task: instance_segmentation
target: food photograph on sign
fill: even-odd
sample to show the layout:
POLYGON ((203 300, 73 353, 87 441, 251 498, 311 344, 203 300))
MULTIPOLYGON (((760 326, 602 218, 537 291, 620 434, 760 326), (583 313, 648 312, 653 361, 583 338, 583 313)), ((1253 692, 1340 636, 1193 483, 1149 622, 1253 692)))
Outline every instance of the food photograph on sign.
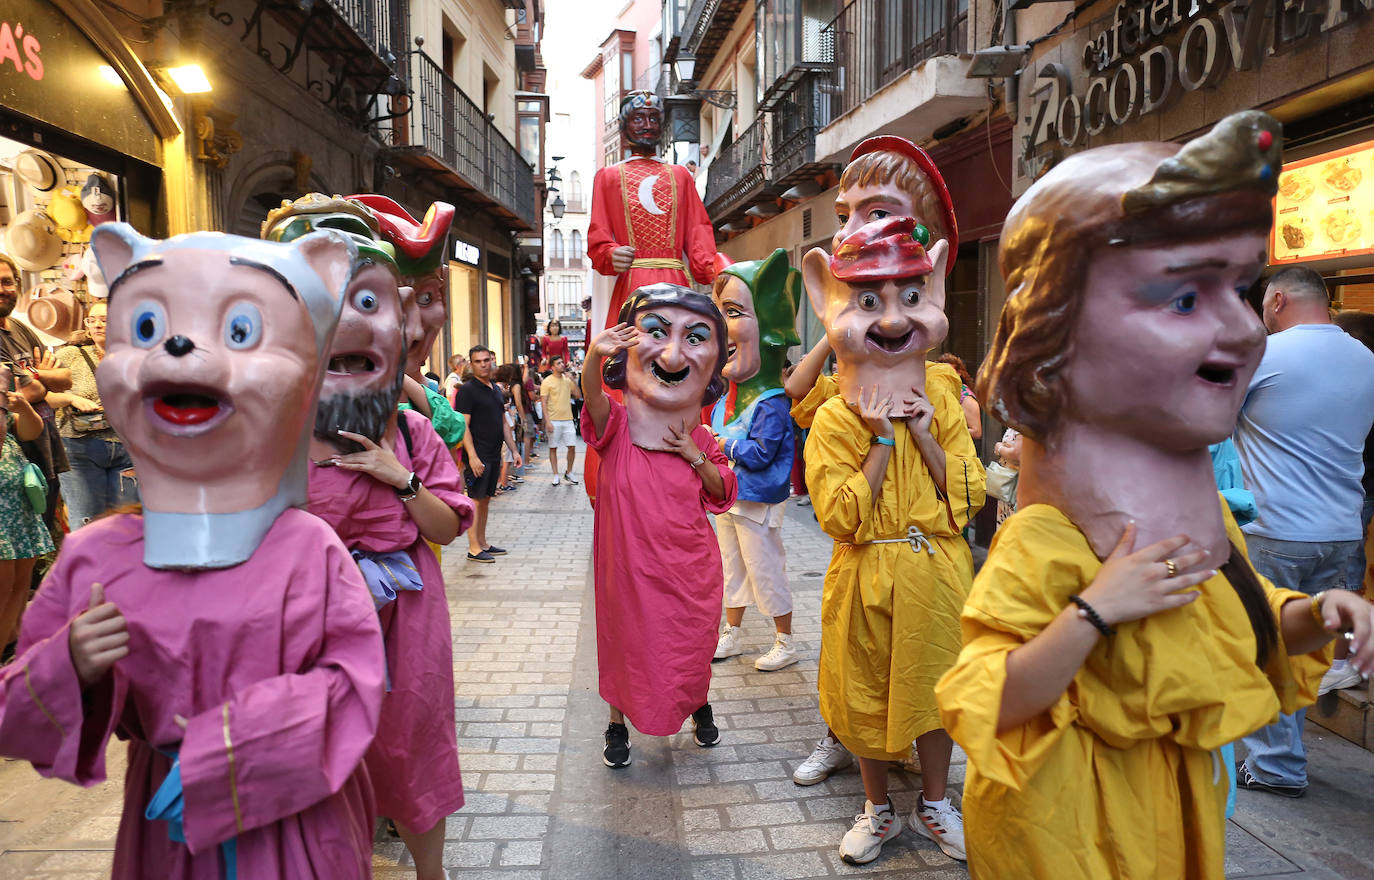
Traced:
POLYGON ((1288 263, 1374 253, 1374 141, 1284 164, 1275 201, 1275 225, 1271 245, 1272 263, 1288 263))

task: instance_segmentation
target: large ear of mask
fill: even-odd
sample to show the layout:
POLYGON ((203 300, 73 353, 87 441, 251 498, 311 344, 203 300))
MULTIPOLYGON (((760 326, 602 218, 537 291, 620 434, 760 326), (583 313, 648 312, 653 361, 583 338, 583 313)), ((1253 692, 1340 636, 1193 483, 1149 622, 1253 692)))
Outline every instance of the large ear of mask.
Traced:
POLYGON ((928 251, 915 236, 915 221, 909 217, 889 217, 867 224, 843 241, 831 257, 817 247, 804 256, 802 274, 813 309, 821 319, 838 365, 837 380, 842 397, 852 405, 858 402, 861 390, 877 386, 880 399, 891 395, 895 417, 907 416, 916 402, 912 388, 924 389, 925 356, 947 337, 944 279, 949 242, 940 239, 928 251))
POLYGON ((140 477, 147 566, 165 569, 229 568, 250 558, 281 511, 306 505, 308 447, 324 364, 358 249, 337 232, 318 232, 285 245, 217 233, 195 233, 162 240, 144 238, 126 223, 105 223, 94 230, 91 247, 110 288, 106 352, 96 376, 108 417, 129 451, 140 477))

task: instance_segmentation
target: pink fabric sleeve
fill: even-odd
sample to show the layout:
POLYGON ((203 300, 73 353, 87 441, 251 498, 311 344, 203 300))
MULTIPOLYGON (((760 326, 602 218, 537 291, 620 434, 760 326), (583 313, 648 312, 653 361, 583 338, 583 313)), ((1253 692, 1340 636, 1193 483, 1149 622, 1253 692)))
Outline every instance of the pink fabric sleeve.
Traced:
POLYGON ((459 518, 459 534, 470 528, 475 518, 475 504, 462 491, 463 481, 451 454, 433 427, 431 422, 418 413, 410 410, 401 413, 401 417, 406 418, 413 445, 413 454, 410 465, 419 477, 424 487, 456 512, 459 518))
POLYGON ((71 658, 68 641, 71 624, 87 603, 71 611, 67 568, 60 559, 25 613, 16 658, 0 671, 0 755, 29 761, 40 775, 89 786, 105 781, 105 747, 121 713, 127 687, 116 665, 104 681, 83 693, 71 658))
POLYGON ((229 701, 190 718, 180 752, 185 801, 184 830, 189 848, 197 855, 246 830, 261 827, 293 815, 336 793, 358 768, 376 732, 383 693, 384 663, 381 633, 366 586, 342 543, 325 544, 325 560, 317 576, 322 633, 297 635, 320 641, 312 668, 261 680, 237 692, 229 701))
POLYGON ((611 251, 625 243, 617 242, 610 214, 612 206, 623 210, 617 185, 619 170, 613 166, 599 170, 593 180, 591 214, 587 237, 587 254, 594 268, 599 274, 611 276, 618 275, 611 262, 611 251))
POLYGON ((582 436, 588 447, 599 452, 607 448, 617 435, 625 431, 628 426, 626 410, 622 404, 612 398, 608 398, 610 409, 605 430, 600 437, 595 436, 595 427, 588 408, 583 406, 581 413, 582 436))
POLYGON ((727 513, 735 504, 738 494, 738 485, 737 478, 711 432, 704 426, 698 426, 693 431, 693 439, 708 458, 709 463, 713 464, 721 474, 724 486, 724 497, 717 500, 708 494, 703 486, 701 493, 702 502, 708 512, 715 514, 727 513))
POLYGON ((680 196, 680 218, 684 225, 683 234, 684 250, 693 280, 700 284, 711 284, 716 276, 716 243, 712 223, 698 194, 691 176, 683 166, 672 166, 677 177, 680 196))

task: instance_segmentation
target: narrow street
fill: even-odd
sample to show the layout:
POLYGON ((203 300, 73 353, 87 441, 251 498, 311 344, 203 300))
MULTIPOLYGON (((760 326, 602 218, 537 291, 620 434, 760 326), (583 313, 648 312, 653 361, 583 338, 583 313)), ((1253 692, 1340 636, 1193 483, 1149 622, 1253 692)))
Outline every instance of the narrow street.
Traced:
MULTIPOLYGON (((452 614, 460 747, 468 805, 448 821, 447 864, 453 877, 465 880, 555 880, 625 878, 668 880, 764 880, 861 875, 931 878, 966 878, 966 869, 910 830, 886 847, 878 863, 858 870, 839 862, 837 846, 863 801, 858 771, 849 769, 814 787, 797 787, 789 776, 823 731, 815 691, 821 585, 830 547, 808 508, 792 506, 785 529, 802 662, 779 672, 757 672, 751 662, 771 644, 771 626, 754 611, 745 616, 746 654, 715 664, 712 703, 723 735, 719 747, 699 750, 691 741, 690 728, 667 740, 632 734, 634 764, 613 773, 600 760, 607 710, 597 695, 595 627, 590 571, 592 516, 581 486, 553 485, 543 449, 519 491, 493 500, 489 537, 511 552, 494 565, 467 564, 461 539, 444 553, 452 614)), ((1309 724, 1311 789, 1301 801, 1241 791, 1238 815, 1228 826, 1228 878, 1301 877, 1317 880, 1360 880, 1374 876, 1374 843, 1366 819, 1374 813, 1374 756, 1309 724)), ((37 777, 26 763, 0 760, 0 878, 107 878, 119 811, 124 745, 114 741, 108 756, 111 782, 86 790, 37 777)), ((413 877, 401 842, 379 834, 374 863, 378 880, 413 877)), ((897 808, 910 811, 920 779, 893 769, 892 784, 897 808)), ((963 779, 962 755, 956 754, 955 782, 963 779)))

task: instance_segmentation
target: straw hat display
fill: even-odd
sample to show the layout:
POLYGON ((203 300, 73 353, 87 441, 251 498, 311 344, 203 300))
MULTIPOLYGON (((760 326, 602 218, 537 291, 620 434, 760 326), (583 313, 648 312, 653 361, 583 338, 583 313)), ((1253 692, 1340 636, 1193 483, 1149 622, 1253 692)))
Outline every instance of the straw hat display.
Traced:
POLYGON ((16 176, 27 185, 41 192, 49 192, 65 181, 61 166, 51 155, 36 149, 28 149, 19 154, 14 160, 13 169, 16 176))
POLYGON ((71 291, 54 286, 39 291, 29 303, 27 313, 29 326, 45 335, 57 338, 65 342, 70 336, 83 328, 84 310, 82 305, 71 291))
POLYGON ((39 271, 51 267, 62 257, 63 243, 56 230, 56 223, 42 210, 26 210, 17 215, 8 226, 5 233, 5 250, 21 268, 31 271, 39 271))

